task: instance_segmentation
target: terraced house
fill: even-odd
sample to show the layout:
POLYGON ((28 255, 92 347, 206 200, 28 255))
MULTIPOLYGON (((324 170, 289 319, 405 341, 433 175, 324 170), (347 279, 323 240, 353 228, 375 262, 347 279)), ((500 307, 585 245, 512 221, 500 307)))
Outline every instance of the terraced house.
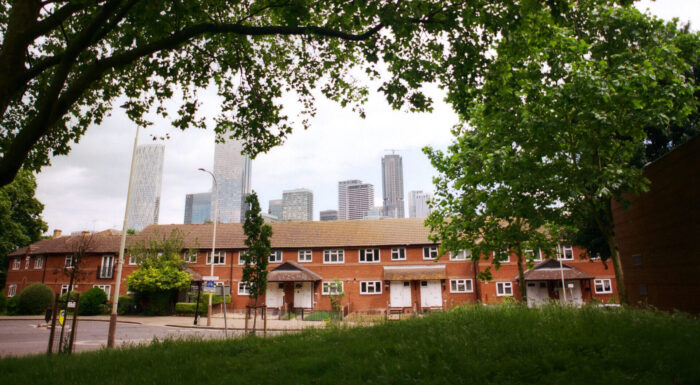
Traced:
MULTIPOLYGON (((344 291, 343 305, 351 312, 421 312, 475 302, 495 303, 509 297, 519 298, 520 290, 517 279, 517 268, 514 255, 495 272, 493 281, 481 282, 475 279, 479 271, 489 265, 489 261, 471 262, 467 252, 439 255, 439 245, 428 240, 429 230, 423 224, 423 219, 402 219, 271 223, 273 233, 265 304, 271 308, 330 309, 329 294, 344 291)), ((247 286, 241 281, 245 236, 240 223, 226 223, 217 225, 216 253, 211 256, 212 224, 170 225, 150 225, 136 236, 129 236, 128 243, 169 234, 176 229, 184 238, 183 258, 194 281, 210 274, 211 263, 219 284, 232 294, 231 310, 242 310, 249 302, 247 286)), ((562 244, 555 259, 548 259, 538 251, 532 251, 538 261, 532 270, 527 272, 528 302, 532 304, 560 296, 563 278, 567 300, 581 304, 593 301, 609 302, 617 293, 613 270, 600 261, 582 258, 580 249, 562 244)), ((40 241, 12 253, 5 294, 13 296, 32 282, 43 282, 58 292, 67 290, 71 258, 78 236, 61 236, 57 233, 54 238, 40 241)), ((80 267, 81 275, 77 283, 77 291, 83 291, 96 286, 104 289, 111 298, 114 286, 114 271, 118 254, 119 236, 117 232, 108 231, 93 234, 80 267)), ((123 277, 127 276, 139 266, 126 256, 123 277)), ((127 288, 123 281, 121 294, 126 294, 127 288)))

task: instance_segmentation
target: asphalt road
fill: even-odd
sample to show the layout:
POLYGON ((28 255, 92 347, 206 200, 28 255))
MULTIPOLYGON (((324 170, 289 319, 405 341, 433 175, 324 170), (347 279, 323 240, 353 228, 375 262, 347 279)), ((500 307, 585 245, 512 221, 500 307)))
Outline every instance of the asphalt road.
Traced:
MULTIPOLYGON (((47 327, 37 327, 40 321, 34 320, 0 320, 0 357, 46 353, 50 331, 47 327)), ((223 331, 219 330, 198 329, 143 325, 127 323, 118 323, 115 342, 119 346, 126 344, 139 344, 151 342, 154 337, 159 339, 168 338, 223 338, 223 331)), ((79 321, 74 346, 74 351, 96 350, 105 346, 108 332, 108 322, 98 321, 79 321)), ((239 331, 229 332, 229 338, 232 334, 241 335, 239 331)), ((60 327, 57 327, 57 334, 60 333, 60 327)), ((55 337, 55 345, 58 341, 58 337, 55 337)))

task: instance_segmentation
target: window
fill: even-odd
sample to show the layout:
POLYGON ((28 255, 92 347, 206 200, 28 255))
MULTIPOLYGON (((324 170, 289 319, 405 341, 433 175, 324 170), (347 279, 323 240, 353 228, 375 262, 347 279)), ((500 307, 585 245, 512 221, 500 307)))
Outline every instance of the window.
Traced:
POLYGON ((426 260, 433 260, 437 259, 438 253, 438 248, 437 246, 434 246, 430 247, 424 247, 423 250, 423 259, 426 260))
POLYGON ((497 254, 495 250, 493 253, 494 260, 498 257, 501 263, 509 263, 510 261, 510 252, 508 248, 501 249, 500 254, 500 255, 497 256, 497 254))
POLYGON ((25 270, 28 270, 29 269, 31 257, 29 256, 27 256, 25 262, 25 270))
POLYGON ((43 256, 37 256, 35 259, 34 269, 41 269, 43 266, 43 256))
POLYGON ((450 260, 466 260, 471 257, 471 251, 469 250, 463 250, 456 253, 450 253, 450 260))
POLYGON ((406 260, 406 252, 405 248, 392 248, 391 253, 391 260, 406 260))
POLYGON ((73 266, 73 257, 70 255, 65 257, 65 268, 72 268, 73 266))
POLYGON ((597 294, 607 294, 612 293, 611 279, 596 279, 594 280, 595 292, 597 294))
POLYGON ((107 296, 108 301, 110 297, 111 288, 111 285, 93 285, 93 288, 98 288, 104 291, 107 296))
POLYGON ((16 293, 16 291, 17 285, 13 284, 8 286, 7 297, 13 297, 16 293))
POLYGON ((249 291, 248 289, 247 282, 239 282, 238 287, 238 295, 249 295, 249 291))
POLYGON ((269 257, 269 263, 281 263, 282 261, 282 251, 280 250, 273 250, 269 257))
POLYGON ((129 265, 137 265, 137 261, 136 257, 132 256, 134 255, 129 255, 129 265))
POLYGON ((542 254, 541 249, 538 249, 537 253, 536 254, 534 250, 524 250, 524 256, 525 256, 527 260, 537 261, 541 261, 542 259, 542 254))
POLYGON ((312 251, 310 250, 299 250, 298 253, 298 261, 301 262, 312 262, 312 251))
POLYGON ((189 250, 185 252, 184 261, 187 263, 195 263, 197 262, 198 250, 189 250))
MULTIPOLYGON (((224 265, 225 263, 225 259, 226 253, 222 251, 219 251, 214 253, 213 264, 216 265, 224 265)), ((207 252, 206 264, 212 264, 211 256, 211 252, 207 252)))
MULTIPOLYGON (((245 263, 245 258, 247 251, 245 250, 241 250, 243 251, 239 251, 238 264, 240 265, 244 265, 245 263)), ((255 265, 255 262, 253 261, 252 260, 251 265, 255 265)))
POLYGON ((360 294, 381 294, 382 292, 382 282, 380 281, 361 281, 360 284, 360 294))
POLYGON ((371 263, 380 262, 380 250, 378 249, 360 249, 359 252, 359 262, 362 263, 371 263))
POLYGON ((13 270, 19 270, 21 266, 21 262, 20 258, 16 258, 13 260, 12 269, 13 270))
POLYGON ((573 260, 574 258, 573 253, 573 249, 571 245, 557 245, 557 258, 561 260, 573 260))
MULTIPOLYGON (((61 296, 69 291, 69 284, 63 284, 61 287, 61 296)), ((77 288, 77 285, 75 284, 74 283, 72 288, 74 292, 77 288)))
POLYGON ((325 295, 332 295, 339 294, 344 292, 344 285, 342 281, 327 281, 322 283, 322 294, 325 295))
POLYGON ((472 279, 451 279, 450 282, 450 293, 467 293, 473 291, 472 286, 472 279))
POLYGON ((344 263, 344 250, 342 249, 327 249, 329 250, 324 250, 324 263, 344 263))
POLYGON ((112 278, 113 273, 114 263, 113 265, 114 257, 111 255, 106 255, 102 257, 102 263, 100 271, 100 278, 112 278))
POLYGON ((513 295, 512 288, 512 282, 497 282, 497 295, 500 296, 511 296, 513 295))

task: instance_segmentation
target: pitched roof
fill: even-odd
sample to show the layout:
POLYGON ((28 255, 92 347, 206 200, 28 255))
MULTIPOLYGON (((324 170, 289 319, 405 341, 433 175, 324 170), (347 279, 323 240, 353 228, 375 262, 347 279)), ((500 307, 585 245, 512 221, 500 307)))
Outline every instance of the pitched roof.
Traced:
POLYGON ((268 282, 285 282, 318 281, 322 279, 322 277, 296 262, 294 261, 287 261, 269 272, 267 278, 268 282))
POLYGON ((408 266, 404 265, 400 266, 384 266, 384 280, 424 280, 445 279, 446 275, 445 264, 440 265, 422 265, 408 266))
POLYGON ((560 280, 562 276, 562 271, 565 280, 572 280, 591 279, 595 277, 578 269, 562 263, 560 261, 553 259, 546 259, 533 267, 533 269, 524 273, 525 281, 556 280, 560 280))
POLYGON ((8 255, 12 256, 35 255, 56 253, 63 254, 73 253, 79 248, 81 243, 87 244, 87 253, 115 253, 119 250, 120 238, 120 233, 113 230, 104 231, 87 235, 75 235, 63 236, 41 240, 30 245, 16 250, 8 255))

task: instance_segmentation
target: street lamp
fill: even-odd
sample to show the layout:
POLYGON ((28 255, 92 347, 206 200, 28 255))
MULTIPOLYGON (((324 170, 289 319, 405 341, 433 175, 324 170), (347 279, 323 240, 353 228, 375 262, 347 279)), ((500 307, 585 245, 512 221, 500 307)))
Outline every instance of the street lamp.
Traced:
MULTIPOLYGON (((214 205, 213 226, 213 231, 212 248, 210 262, 210 276, 214 277, 214 259, 216 236, 217 219, 218 207, 218 183, 215 175, 211 172, 203 168, 200 168, 197 170, 205 172, 211 175, 214 181, 215 193, 214 205)), ((208 303, 207 326, 211 326, 212 304, 213 295, 214 294, 210 293, 208 303)), ((225 308, 225 293, 224 293, 223 302, 225 308)))

